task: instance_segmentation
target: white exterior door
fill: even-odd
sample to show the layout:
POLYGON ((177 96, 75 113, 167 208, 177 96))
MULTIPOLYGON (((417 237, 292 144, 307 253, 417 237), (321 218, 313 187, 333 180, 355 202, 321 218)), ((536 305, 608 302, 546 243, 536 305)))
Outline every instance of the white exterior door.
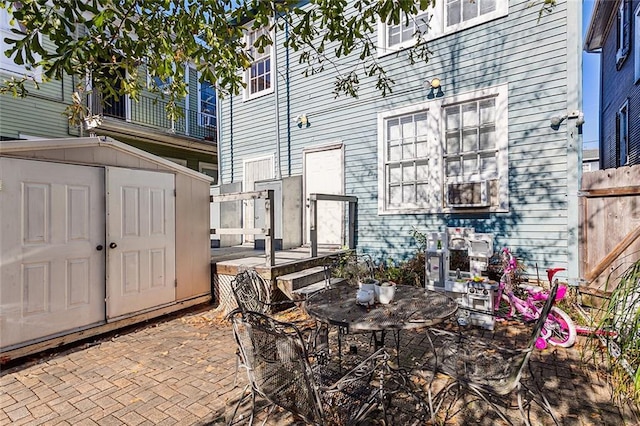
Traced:
MULTIPOLYGON (((255 182, 274 178, 274 159, 272 155, 266 157, 258 158, 244 161, 243 174, 243 191, 255 191, 255 182)), ((255 205, 253 200, 246 200, 244 203, 244 229, 254 228, 256 220, 255 215, 255 205)), ((254 242, 254 235, 244 235, 244 242, 254 242)), ((264 200, 260 200, 257 202, 264 202, 264 200)))
POLYGON ((107 205, 107 216, 108 220, 106 237, 107 263, 107 319, 110 321, 126 315, 175 302, 175 178, 173 174, 111 167, 106 167, 107 205))
POLYGON ((105 321, 104 255, 104 170, 100 168, 2 157, 0 161, 0 347, 5 348, 18 344, 82 328, 105 321))
MULTIPOLYGON (((304 194, 306 202, 305 217, 305 228, 306 242, 310 243, 309 224, 309 194, 314 193, 344 195, 344 161, 342 144, 304 150, 303 156, 304 186, 304 194)), ((344 245, 344 215, 345 203, 332 201, 318 201, 317 206, 317 232, 318 244, 340 246, 344 245)))

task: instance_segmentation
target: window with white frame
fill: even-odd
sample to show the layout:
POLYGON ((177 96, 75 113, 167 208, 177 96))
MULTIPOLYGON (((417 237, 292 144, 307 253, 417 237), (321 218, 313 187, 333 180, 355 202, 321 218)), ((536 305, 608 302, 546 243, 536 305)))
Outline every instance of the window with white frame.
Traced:
POLYGON ((251 61, 251 66, 246 70, 245 77, 246 86, 245 93, 245 98, 250 98, 269 93, 273 91, 271 79, 272 79, 272 46, 269 45, 259 48, 254 45, 261 37, 269 36, 269 30, 265 27, 248 31, 246 35, 246 44, 251 61))
POLYGON ((618 111, 616 117, 616 136, 617 166, 623 166, 628 164, 629 135, 628 128, 629 120, 628 101, 626 101, 618 111))
POLYGON ((622 0, 618 8, 617 17, 616 60, 616 66, 618 70, 620 68, 628 56, 630 48, 631 29, 630 8, 630 0, 622 0))
POLYGON ((497 4, 501 0, 446 0, 446 4, 445 13, 447 18, 446 21, 446 26, 449 27, 467 22, 472 22, 483 16, 487 16, 496 11, 497 4))
POLYGON ((199 102, 198 104, 200 120, 200 125, 206 127, 216 127, 216 94, 214 85, 208 81, 204 80, 199 83, 199 92, 198 90, 199 102))
POLYGON ((430 40, 502 17, 508 15, 508 0, 441 0, 431 7, 413 16, 404 16, 399 25, 379 24, 378 32, 379 36, 378 47, 380 56, 397 51, 415 44, 417 36, 426 40, 430 40))
POLYGON ((635 64, 634 65, 634 81, 637 83, 640 79, 640 3, 636 9, 634 15, 634 38, 633 43, 635 64))
POLYGON ((171 78, 164 80, 158 76, 151 75, 148 69, 147 72, 147 87, 152 90, 156 89, 164 94, 168 93, 170 82, 171 84, 171 78))
POLYGON ((452 97, 438 99, 415 106, 379 114, 379 214, 466 211, 471 208, 505 212, 508 208, 508 196, 507 149, 508 145, 507 84, 452 97))
MULTIPOLYGON (((6 8, 0 8, 0 45, 1 49, 0 58, 0 72, 17 76, 22 77, 26 76, 34 79, 40 83, 42 80, 42 71, 40 67, 32 68, 27 65, 19 65, 14 62, 15 54, 10 57, 5 57, 4 52, 14 47, 3 40, 6 38, 15 39, 17 35, 11 31, 15 29, 23 31, 26 29, 20 25, 16 20, 12 22, 12 18, 6 8)), ((21 8, 21 2, 13 2, 13 8, 21 8)), ((40 60, 40 55, 33 55, 36 62, 40 60)))

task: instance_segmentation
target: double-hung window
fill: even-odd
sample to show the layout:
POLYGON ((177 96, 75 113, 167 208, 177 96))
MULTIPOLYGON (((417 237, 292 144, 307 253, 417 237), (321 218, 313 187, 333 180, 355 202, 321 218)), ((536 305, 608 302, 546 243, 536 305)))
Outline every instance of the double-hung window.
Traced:
POLYGON ((199 82, 199 102, 198 106, 200 115, 200 124, 205 127, 216 127, 216 96, 215 87, 207 80, 199 82))
POLYGON ((628 164, 629 144, 629 134, 628 130, 629 120, 629 108, 628 101, 626 101, 616 114, 616 136, 617 166, 623 166, 628 164))
POLYGON ((249 99, 258 96, 273 92, 272 81, 273 72, 272 67, 272 45, 267 45, 261 48, 255 46, 256 42, 262 37, 269 36, 269 30, 265 27, 253 30, 249 30, 246 36, 246 44, 248 53, 251 59, 251 66, 246 70, 245 77, 246 88, 245 91, 245 99, 249 99))
POLYGON ((398 25, 380 22, 378 29, 378 55, 383 56, 411 46, 416 43, 417 39, 431 40, 508 15, 508 0, 437 0, 433 6, 412 16, 403 16, 398 25))
POLYGON ((634 37, 633 41, 634 57, 635 62, 634 67, 634 82, 637 83, 640 81, 640 4, 638 4, 634 13, 634 37))
MULTIPOLYGON (((12 18, 6 8, 0 8, 0 45, 1 49, 0 58, 0 73, 7 75, 7 74, 20 77, 29 77, 39 82, 42 82, 42 71, 40 67, 32 68, 28 65, 19 65, 14 62, 15 54, 10 57, 6 57, 3 53, 14 46, 4 42, 4 38, 15 39, 18 35, 11 31, 15 29, 25 32, 25 28, 21 24, 16 21, 12 22, 12 18)), ((13 8, 20 8, 22 3, 13 1, 13 8)), ((40 60, 39 55, 33 55, 36 62, 40 60)))
POLYGON ((464 212, 471 208, 493 211, 506 211, 508 207, 508 162, 507 157, 508 137, 507 96, 507 84, 447 98, 435 99, 418 105, 382 113, 378 115, 379 147, 379 196, 378 205, 380 214, 413 213, 464 212))
POLYGON ((622 0, 619 6, 617 14, 617 32, 616 45, 617 49, 616 54, 616 66, 619 70, 630 52, 631 24, 631 9, 630 11, 631 4, 630 0, 622 0))

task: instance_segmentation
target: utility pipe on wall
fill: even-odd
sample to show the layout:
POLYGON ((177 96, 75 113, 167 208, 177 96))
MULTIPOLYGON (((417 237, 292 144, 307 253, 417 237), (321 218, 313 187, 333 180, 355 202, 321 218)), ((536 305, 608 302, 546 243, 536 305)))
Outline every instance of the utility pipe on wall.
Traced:
POLYGON ((278 82, 277 55, 277 46, 276 42, 277 34, 277 12, 274 11, 274 28, 272 48, 272 58, 273 62, 271 67, 273 72, 272 76, 275 101, 275 124, 276 128, 275 135, 276 142, 275 163, 275 179, 282 179, 281 166, 280 137, 279 103, 278 82))

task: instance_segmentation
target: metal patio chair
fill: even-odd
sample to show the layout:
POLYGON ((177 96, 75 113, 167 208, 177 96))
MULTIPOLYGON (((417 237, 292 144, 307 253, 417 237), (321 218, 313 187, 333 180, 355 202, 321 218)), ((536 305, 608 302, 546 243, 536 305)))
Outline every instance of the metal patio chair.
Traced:
MULTIPOLYGON (((411 388, 408 379, 399 372, 392 372, 388 364, 389 354, 382 348, 343 375, 325 366, 310 362, 301 334, 293 324, 281 322, 257 312, 246 312, 242 314, 238 311, 231 318, 235 338, 246 364, 249 383, 233 411, 229 424, 233 423, 239 407, 246 397, 251 396, 252 408, 249 424, 253 422, 257 396, 264 399, 271 405, 264 423, 276 406, 285 409, 307 424, 320 425, 347 424, 359 424, 378 407, 381 407, 386 418, 386 404, 392 395, 411 388), (245 393, 250 387, 250 394, 245 393)), ((409 394, 415 399, 415 394, 409 394)))
POLYGON ((530 425, 524 409, 522 396, 524 392, 532 399, 526 403, 528 407, 534 401, 550 415, 554 422, 558 424, 548 401, 540 391, 539 393, 541 401, 536 400, 535 394, 521 382, 523 371, 529 364, 529 360, 556 296, 558 285, 557 282, 553 287, 540 315, 534 326, 526 347, 522 349, 506 348, 481 338, 435 329, 428 330, 434 353, 428 354, 424 367, 432 371, 442 373, 451 378, 452 382, 438 393, 434 398, 435 411, 439 410, 446 395, 453 391, 457 394, 464 390, 470 391, 490 406, 506 423, 513 424, 494 401, 510 396, 513 391, 517 392, 519 410, 525 424, 530 425))
MULTIPOLYGON (((253 269, 248 269, 238 273, 231 283, 232 292, 237 303, 239 311, 243 313, 250 311, 262 313, 267 315, 271 314, 274 308, 285 305, 289 305, 293 302, 287 300, 283 301, 272 301, 271 296, 271 290, 267 281, 259 275, 257 271, 253 269)), ((312 349, 319 359, 325 362, 328 356, 328 337, 319 334, 319 330, 311 332, 307 339, 307 347, 312 349)), ((239 350, 236 354, 236 368, 234 382, 234 387, 237 383, 237 375, 240 368, 246 366, 239 350)), ((232 311, 229 315, 233 315, 232 311)))

